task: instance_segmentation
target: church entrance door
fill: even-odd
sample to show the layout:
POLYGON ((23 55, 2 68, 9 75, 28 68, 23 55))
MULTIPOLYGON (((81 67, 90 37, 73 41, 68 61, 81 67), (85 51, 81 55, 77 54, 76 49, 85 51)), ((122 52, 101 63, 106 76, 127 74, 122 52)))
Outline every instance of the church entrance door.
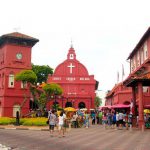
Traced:
POLYGON ((66 102, 65 108, 66 107, 72 107, 72 103, 70 102, 66 102))
POLYGON ((80 102, 78 105, 78 107, 79 109, 86 108, 85 105, 85 103, 84 102, 80 102))

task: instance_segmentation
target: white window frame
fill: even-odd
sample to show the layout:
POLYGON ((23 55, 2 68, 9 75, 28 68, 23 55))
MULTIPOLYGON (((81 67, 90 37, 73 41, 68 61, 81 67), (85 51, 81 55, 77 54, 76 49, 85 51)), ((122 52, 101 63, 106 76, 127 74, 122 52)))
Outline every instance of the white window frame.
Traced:
POLYGON ((74 54, 70 54, 70 58, 69 56, 70 59, 74 59, 74 54))
POLYGON ((25 81, 26 82, 21 81, 21 89, 27 88, 27 82, 25 81))
POLYGON ((14 74, 9 74, 8 85, 9 88, 13 88, 14 86, 14 74))

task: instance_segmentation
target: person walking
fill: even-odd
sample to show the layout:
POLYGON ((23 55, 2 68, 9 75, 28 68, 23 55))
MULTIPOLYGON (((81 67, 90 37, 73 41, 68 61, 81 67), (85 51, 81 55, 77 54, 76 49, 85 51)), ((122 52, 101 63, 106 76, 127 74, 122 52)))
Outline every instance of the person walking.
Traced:
POLYGON ((72 119, 72 121, 74 128, 78 128, 77 120, 78 116, 76 112, 74 112, 72 119))
POLYGON ((89 128, 89 115, 86 111, 84 115, 84 124, 85 128, 89 128))
POLYGON ((64 129, 64 124, 65 118, 63 114, 63 112, 61 112, 59 117, 58 118, 58 123, 59 137, 63 136, 61 137, 65 137, 64 132, 65 132, 64 129))
POLYGON ((53 109, 52 111, 49 115, 49 128, 51 137, 55 136, 54 135, 54 128, 56 124, 56 118, 57 120, 55 113, 55 111, 53 109))
POLYGON ((91 114, 92 121, 92 125, 95 125, 96 114, 95 111, 92 111, 91 114))

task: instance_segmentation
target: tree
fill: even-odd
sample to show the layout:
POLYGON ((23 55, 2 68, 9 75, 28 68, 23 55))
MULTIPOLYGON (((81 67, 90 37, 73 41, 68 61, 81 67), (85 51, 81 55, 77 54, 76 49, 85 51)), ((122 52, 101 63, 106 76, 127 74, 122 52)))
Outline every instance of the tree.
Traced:
MULTIPOLYGON (((47 84, 41 88, 44 90, 46 97, 46 105, 47 103, 51 98, 53 96, 54 99, 56 99, 56 96, 62 95, 63 91, 62 87, 58 84, 54 83, 50 83, 52 84, 47 84)), ((54 105, 55 110, 56 109, 60 106, 57 106, 56 102, 54 105)))
MULTIPOLYGON (((31 88, 33 84, 34 85, 36 83, 37 79, 37 77, 35 73, 31 70, 24 70, 22 71, 17 74, 16 73, 15 80, 18 81, 22 81, 23 82, 23 86, 24 88, 25 83, 28 83, 31 88)), ((25 103, 26 103, 27 99, 26 94, 24 94, 24 99, 20 106, 20 117, 21 115, 21 110, 25 103)))
POLYGON ((96 96, 94 101, 95 107, 99 107, 102 103, 102 99, 98 96, 96 96))
POLYGON ((47 65, 43 65, 41 66, 32 64, 32 69, 35 74, 36 74, 37 78, 37 83, 40 83, 45 82, 46 83, 48 76, 48 74, 53 74, 53 69, 47 65))

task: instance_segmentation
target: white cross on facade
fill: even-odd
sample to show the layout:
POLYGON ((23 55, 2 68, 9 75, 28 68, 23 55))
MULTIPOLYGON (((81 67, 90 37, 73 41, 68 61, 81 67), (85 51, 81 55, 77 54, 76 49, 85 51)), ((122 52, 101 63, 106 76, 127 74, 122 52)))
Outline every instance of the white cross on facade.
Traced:
POLYGON ((71 65, 73 64, 71 62, 69 66, 66 66, 70 68, 70 74, 72 74, 72 69, 76 66, 71 65))

